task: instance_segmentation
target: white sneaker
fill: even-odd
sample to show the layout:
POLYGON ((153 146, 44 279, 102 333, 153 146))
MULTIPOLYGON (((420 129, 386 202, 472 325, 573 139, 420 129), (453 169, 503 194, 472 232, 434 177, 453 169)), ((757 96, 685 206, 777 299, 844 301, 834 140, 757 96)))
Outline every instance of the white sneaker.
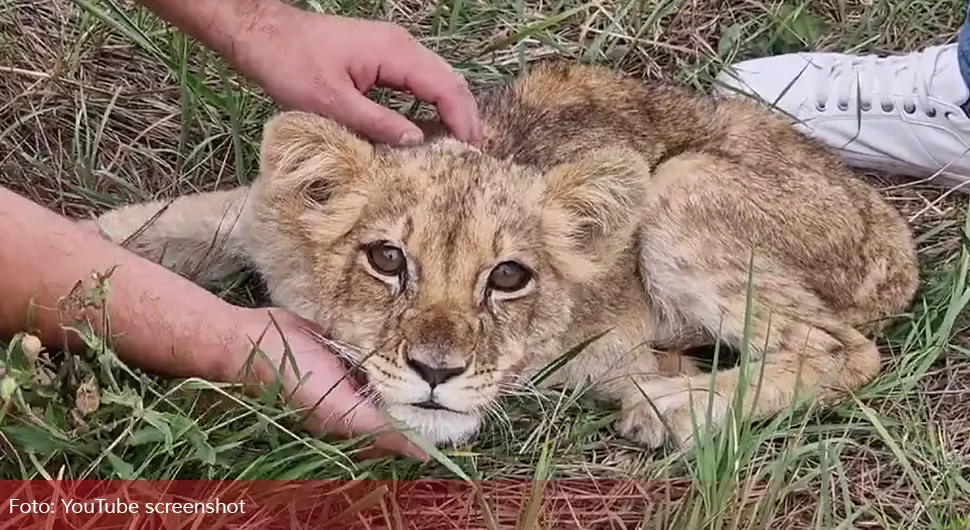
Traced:
POLYGON ((835 148, 847 165, 918 178, 933 178, 929 181, 970 192, 970 119, 962 107, 970 97, 970 93, 960 73, 956 44, 929 48, 917 53, 883 58, 829 53, 798 53, 745 61, 728 68, 717 77, 715 92, 719 96, 745 94, 762 100, 794 118, 797 128, 835 148))

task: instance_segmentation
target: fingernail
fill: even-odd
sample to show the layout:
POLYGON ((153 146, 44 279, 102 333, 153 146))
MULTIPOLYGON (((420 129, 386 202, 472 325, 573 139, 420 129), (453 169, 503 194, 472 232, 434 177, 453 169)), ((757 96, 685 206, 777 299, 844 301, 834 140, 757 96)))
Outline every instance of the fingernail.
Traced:
POLYGON ((415 145, 420 144, 423 140, 423 134, 419 131, 410 130, 402 134, 399 143, 402 145, 415 145))
POLYGON ((429 456, 428 454, 416 446, 409 444, 404 450, 405 455, 420 461, 425 462, 428 460, 429 456))

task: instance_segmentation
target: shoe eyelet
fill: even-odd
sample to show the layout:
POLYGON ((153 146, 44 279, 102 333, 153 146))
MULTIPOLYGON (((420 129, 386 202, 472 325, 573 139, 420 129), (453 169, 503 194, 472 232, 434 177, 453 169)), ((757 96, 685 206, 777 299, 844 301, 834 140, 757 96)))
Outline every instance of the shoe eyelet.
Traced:
POLYGON ((839 110, 844 111, 848 111, 849 107, 849 104, 845 102, 838 102, 837 106, 839 110))
POLYGON ((815 106, 818 111, 822 111, 822 112, 826 111, 828 105, 824 102, 816 102, 815 106))
POLYGON ((935 108, 931 108, 927 110, 926 109, 925 113, 927 117, 931 118, 935 118, 937 115, 937 111, 935 108))
POLYGON ((860 104, 860 106, 861 110, 866 112, 870 111, 872 107, 871 103, 867 102, 864 102, 860 104))
POLYGON ((908 114, 913 114, 917 111, 915 105, 909 104, 904 104, 903 111, 908 114))
POLYGON ((891 103, 884 103, 880 106, 884 112, 893 112, 894 110, 894 105, 891 103))

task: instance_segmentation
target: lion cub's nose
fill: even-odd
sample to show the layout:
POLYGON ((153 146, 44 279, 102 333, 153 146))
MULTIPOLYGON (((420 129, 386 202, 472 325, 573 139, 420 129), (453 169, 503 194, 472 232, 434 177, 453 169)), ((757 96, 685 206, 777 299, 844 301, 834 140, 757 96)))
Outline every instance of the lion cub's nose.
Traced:
POLYGON ((442 384, 455 377, 461 374, 466 370, 466 366, 456 367, 435 367, 412 358, 408 357, 406 361, 409 367, 410 367, 433 388, 437 385, 442 384))

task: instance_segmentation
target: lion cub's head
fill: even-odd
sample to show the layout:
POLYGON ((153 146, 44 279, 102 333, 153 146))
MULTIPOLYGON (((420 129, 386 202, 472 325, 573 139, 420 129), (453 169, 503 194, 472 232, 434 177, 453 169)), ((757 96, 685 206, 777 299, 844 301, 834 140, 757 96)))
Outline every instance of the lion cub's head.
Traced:
POLYGON ((586 160, 538 171, 495 159, 455 140, 444 139, 414 149, 380 150, 327 119, 303 113, 283 113, 266 125, 261 154, 261 179, 254 185, 249 250, 277 302, 323 325, 333 338, 356 348, 370 383, 389 413, 438 443, 459 442, 473 434, 505 384, 512 384, 527 369, 564 353, 559 338, 572 324, 574 310, 583 302, 581 293, 608 273, 632 239, 636 224, 635 211, 644 191, 645 181, 631 152, 592 152, 586 160))

